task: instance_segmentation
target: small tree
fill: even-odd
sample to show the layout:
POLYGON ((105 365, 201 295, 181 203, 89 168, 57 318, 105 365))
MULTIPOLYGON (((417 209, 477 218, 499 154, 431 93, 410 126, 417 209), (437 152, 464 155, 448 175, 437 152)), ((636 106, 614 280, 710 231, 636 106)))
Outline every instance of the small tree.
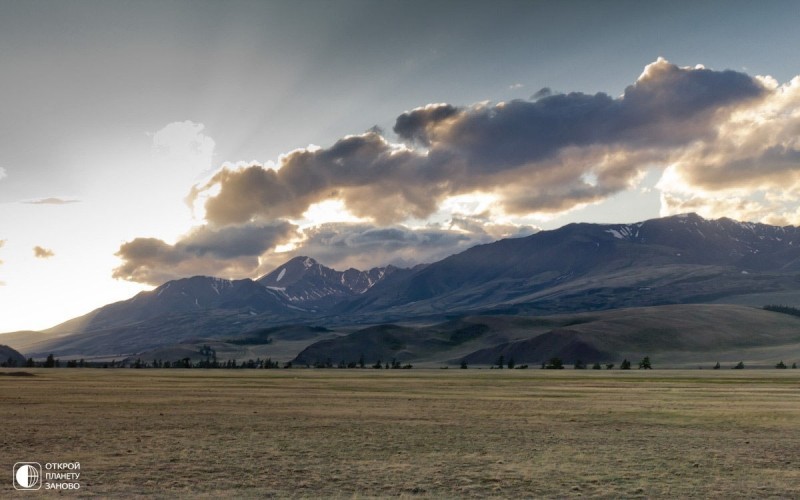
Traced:
POLYGON ((581 360, 576 360, 574 364, 574 369, 586 369, 586 364, 581 360))
POLYGON ((713 369, 717 370, 721 368, 720 364, 718 361, 713 368, 713 369))
POLYGON ((545 366, 546 369, 564 369, 563 362, 561 359, 557 357, 552 357, 545 366))
POLYGON ((744 369, 744 364, 741 360, 738 364, 733 367, 733 369, 744 369))
POLYGON ((605 365, 607 370, 610 370, 614 368, 615 364, 613 363, 609 363, 605 365))
POLYGON ((775 368, 780 369, 786 369, 787 367, 783 361, 782 360, 777 364, 776 364, 775 368))
POLYGON ((53 354, 49 354, 46 359, 44 366, 46 368, 51 368, 55 367, 55 360, 53 354))
POLYGON ((631 367, 631 362, 626 359, 624 359, 620 366, 620 369, 623 370, 629 370, 631 367))
POLYGON ((651 363, 649 357, 650 356, 645 356, 639 363, 639 369, 652 369, 651 363))
POLYGON ((596 362, 595 362, 592 367, 593 370, 600 370, 601 368, 601 367, 600 363, 596 362))
POLYGON ((499 369, 503 369, 504 368, 505 360, 504 356, 502 355, 501 354, 496 363, 499 369))
POLYGON ((515 366, 515 361, 513 357, 511 357, 508 362, 507 365, 508 369, 513 369, 515 366))
POLYGON ((792 369, 796 369, 797 367, 797 366, 796 362, 793 362, 792 367, 792 369))
POLYGON ((462 359, 460 366, 461 369, 468 369, 468 365, 465 359, 462 359))

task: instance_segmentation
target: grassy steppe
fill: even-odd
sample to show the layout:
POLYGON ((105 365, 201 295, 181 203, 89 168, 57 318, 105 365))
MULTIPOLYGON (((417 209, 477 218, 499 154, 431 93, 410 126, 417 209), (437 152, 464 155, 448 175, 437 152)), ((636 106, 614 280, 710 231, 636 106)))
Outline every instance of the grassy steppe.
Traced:
MULTIPOLYGON (((256 496, 361 497, 367 496, 478 497, 800 497, 800 370, 591 371, 493 370, 170 370, 28 369, 35 377, 0 377, 0 467, 10 471, 15 461, 81 462, 81 496, 256 496)), ((1 497, 15 496, 9 473, 0 483, 1 497)))

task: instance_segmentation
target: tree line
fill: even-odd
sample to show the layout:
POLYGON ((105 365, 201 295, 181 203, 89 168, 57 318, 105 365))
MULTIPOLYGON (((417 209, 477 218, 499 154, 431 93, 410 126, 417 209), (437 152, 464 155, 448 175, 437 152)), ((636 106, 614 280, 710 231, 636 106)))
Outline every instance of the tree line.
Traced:
MULTIPOLYGON (((489 369, 528 369, 528 364, 518 365, 512 356, 507 361, 504 355, 500 355, 496 362, 489 369)), ((565 362, 559 357, 553 357, 546 361, 541 362, 541 369, 565 369, 565 362)), ((652 369, 652 365, 649 356, 645 356, 639 363, 639 369, 652 369)), ((574 369, 587 369, 589 364, 579 359, 574 361, 573 366, 574 369)), ((626 370, 631 369, 631 362, 624 358, 619 369, 626 370)), ((468 362, 463 358, 460 365, 460 369, 468 369, 468 362)), ((599 362, 594 362, 591 368, 597 370, 604 368, 599 362)), ((613 363, 604 363, 605 369, 610 370, 617 366, 613 363)))

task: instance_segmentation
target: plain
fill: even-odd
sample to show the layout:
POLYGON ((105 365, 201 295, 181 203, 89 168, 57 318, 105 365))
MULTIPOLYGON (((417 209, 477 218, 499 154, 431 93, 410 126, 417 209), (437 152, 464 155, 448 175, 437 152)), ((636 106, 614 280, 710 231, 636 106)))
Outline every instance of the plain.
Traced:
MULTIPOLYGON (((362 497, 414 496, 431 497, 785 497, 800 497, 800 373, 796 370, 601 370, 313 370, 240 370, 66 369, 24 369, 35 376, 0 376, 0 414, 3 457, 0 466, 10 470, 16 461, 80 462, 80 496, 113 496, 362 497)), ((10 478, 0 482, 0 497, 14 493, 10 478)))

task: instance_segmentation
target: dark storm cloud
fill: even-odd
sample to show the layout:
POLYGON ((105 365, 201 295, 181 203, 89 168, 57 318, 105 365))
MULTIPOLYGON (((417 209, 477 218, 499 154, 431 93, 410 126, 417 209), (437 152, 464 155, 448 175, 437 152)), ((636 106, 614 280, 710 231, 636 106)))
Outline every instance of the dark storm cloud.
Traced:
POLYGON ((492 171, 505 166, 512 167, 549 158, 566 147, 583 147, 595 145, 634 147, 645 145, 660 147, 686 143, 713 132, 714 112, 726 106, 761 96, 767 91, 759 81, 745 74, 732 71, 717 72, 702 68, 680 68, 661 59, 647 67, 636 83, 627 87, 622 97, 615 99, 603 93, 590 95, 581 93, 557 94, 531 101, 516 100, 496 106, 481 106, 457 110, 425 107, 400 116, 395 130, 401 138, 431 146, 432 150, 450 150, 462 153, 475 169, 492 171))
POLYGON ((402 139, 412 142, 418 142, 426 146, 430 145, 425 131, 429 123, 438 123, 460 113, 457 107, 447 104, 432 104, 404 113, 397 118, 393 131, 402 139))
POLYGON ((281 222, 269 225, 230 226, 214 230, 204 227, 191 233, 175 246, 186 253, 202 257, 208 255, 222 259, 262 255, 267 250, 284 241, 293 234, 296 227, 286 222, 281 222))
POLYGON ((252 276, 258 268, 260 256, 276 246, 289 240, 295 235, 296 226, 284 221, 280 221, 271 224, 234 226, 215 229, 205 226, 193 231, 173 245, 156 238, 137 238, 122 245, 116 255, 124 262, 112 272, 114 278, 156 285, 172 279, 197 275, 205 275, 231 277, 243 277, 252 276))
POLYGON ((543 98, 548 97, 554 94, 554 93, 551 88, 547 87, 543 87, 532 95, 530 99, 534 101, 543 98))
POLYGON ((372 131, 362 135, 345 137, 326 149, 296 151, 282 158, 281 167, 278 171, 260 166, 253 166, 241 169, 223 169, 215 174, 207 184, 193 190, 189 197, 191 202, 204 191, 219 185, 221 191, 206 202, 206 218, 213 223, 220 224, 242 223, 257 218, 270 220, 283 217, 299 217, 314 203, 330 198, 343 198, 355 214, 373 217, 385 223, 415 216, 423 217, 435 210, 444 189, 436 183, 421 183, 425 163, 418 153, 388 143, 384 138, 372 131))
POLYGON ((767 90, 760 81, 740 72, 678 67, 661 59, 647 66, 641 76, 617 99, 604 94, 569 93, 545 96, 533 101, 516 100, 495 105, 482 104, 464 108, 443 104, 428 105, 399 115, 393 131, 409 145, 392 144, 376 131, 343 138, 329 148, 300 150, 282 157, 276 170, 256 165, 239 169, 222 169, 207 184, 194 188, 190 200, 206 194, 206 218, 214 224, 242 223, 256 219, 298 218, 311 204, 328 199, 341 199, 353 213, 386 225, 412 217, 425 218, 437 210, 441 201, 449 196, 479 191, 494 193, 506 213, 561 212, 586 203, 598 202, 634 184, 647 164, 662 161, 692 142, 715 137, 717 125, 739 106, 764 96, 767 90))

